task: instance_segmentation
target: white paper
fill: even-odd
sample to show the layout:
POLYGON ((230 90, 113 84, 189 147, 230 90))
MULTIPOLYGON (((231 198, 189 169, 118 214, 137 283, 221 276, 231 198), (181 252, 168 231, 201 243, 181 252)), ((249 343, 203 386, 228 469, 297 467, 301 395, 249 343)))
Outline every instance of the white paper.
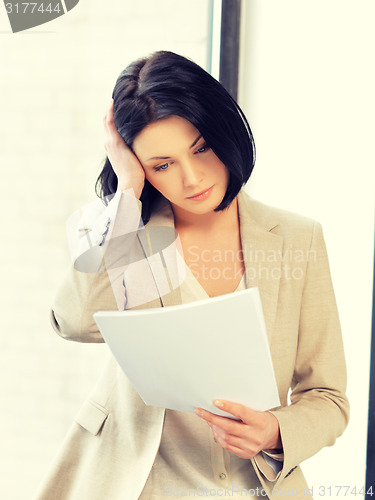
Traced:
POLYGON ((264 411, 280 405, 258 287, 176 306, 129 311, 100 311, 93 315, 102 335, 122 369, 146 404, 181 411, 192 412, 199 407, 220 415, 231 416, 215 407, 213 401, 220 398, 239 403, 258 411, 264 411))

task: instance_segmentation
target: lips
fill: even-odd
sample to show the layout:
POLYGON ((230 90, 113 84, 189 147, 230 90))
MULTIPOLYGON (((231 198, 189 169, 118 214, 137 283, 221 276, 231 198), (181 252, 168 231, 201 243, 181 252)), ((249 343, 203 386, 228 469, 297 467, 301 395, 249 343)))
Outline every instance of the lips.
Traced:
POLYGON ((187 198, 187 199, 194 200, 200 200, 205 199, 210 195, 212 190, 214 186, 211 186, 211 187, 207 189, 195 194, 195 195, 188 197, 187 198))

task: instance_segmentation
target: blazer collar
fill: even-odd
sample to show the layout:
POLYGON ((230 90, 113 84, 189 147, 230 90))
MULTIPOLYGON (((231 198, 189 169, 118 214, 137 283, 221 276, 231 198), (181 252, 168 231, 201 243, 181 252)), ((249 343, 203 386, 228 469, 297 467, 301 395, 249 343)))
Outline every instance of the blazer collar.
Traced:
MULTIPOLYGON (((281 267, 283 243, 282 237, 270 232, 279 225, 275 217, 265 206, 251 198, 242 190, 238 195, 238 200, 241 240, 245 267, 247 288, 258 286, 261 298, 269 342, 271 338, 275 320, 281 273, 281 267)), ((162 198, 158 209, 144 228, 143 236, 139 237, 140 242, 144 249, 145 255, 149 256, 153 253, 150 234, 152 228, 162 226, 174 229, 174 221, 172 209, 168 201, 162 198)), ((160 295, 161 306, 165 306, 181 304, 181 293, 179 287, 175 288, 170 287, 170 293, 160 295)), ((158 277, 154 274, 155 283, 158 287, 158 277)), ((164 270, 168 276, 167 266, 165 265, 164 270)), ((176 241, 178 247, 178 239, 176 241)))

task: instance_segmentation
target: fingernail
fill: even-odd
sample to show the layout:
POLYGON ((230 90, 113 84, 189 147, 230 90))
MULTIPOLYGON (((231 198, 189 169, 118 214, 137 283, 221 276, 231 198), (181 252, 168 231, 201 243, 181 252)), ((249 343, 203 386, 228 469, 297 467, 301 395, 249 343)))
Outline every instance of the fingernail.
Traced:
POLYGON ((201 417, 203 416, 203 411, 199 409, 195 409, 195 414, 201 417))
POLYGON ((220 408, 224 406, 224 404, 219 400, 215 400, 214 402, 215 406, 220 407, 220 408))

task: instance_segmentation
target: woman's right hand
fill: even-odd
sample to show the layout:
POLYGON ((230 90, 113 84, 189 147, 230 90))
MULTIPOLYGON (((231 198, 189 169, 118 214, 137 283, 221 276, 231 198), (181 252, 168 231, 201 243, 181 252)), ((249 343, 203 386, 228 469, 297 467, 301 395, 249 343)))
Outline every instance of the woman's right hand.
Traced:
POLYGON ((141 164, 137 158, 131 150, 126 144, 118 132, 114 123, 113 110, 113 99, 104 117, 105 143, 105 148, 108 158, 117 177, 118 181, 118 190, 122 190, 133 189, 136 197, 139 199, 143 190, 145 178, 145 173, 141 164))

